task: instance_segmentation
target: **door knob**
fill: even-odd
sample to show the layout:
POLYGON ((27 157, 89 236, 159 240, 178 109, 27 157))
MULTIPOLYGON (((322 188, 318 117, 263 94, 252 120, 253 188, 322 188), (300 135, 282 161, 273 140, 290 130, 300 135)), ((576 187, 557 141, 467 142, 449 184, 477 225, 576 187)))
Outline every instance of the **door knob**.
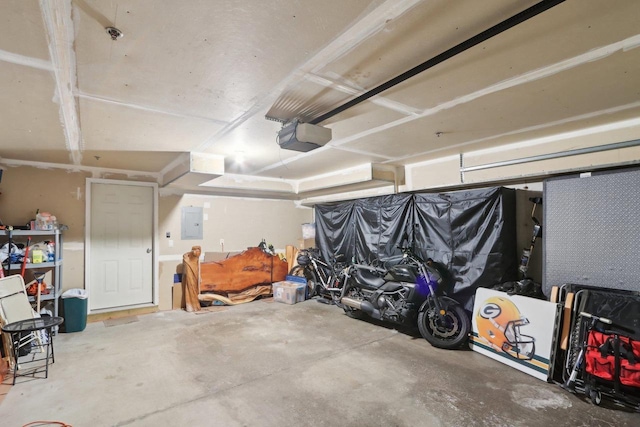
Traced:
POLYGON ((151 253, 151 249, 149 248, 147 248, 146 252, 149 253, 151 253))

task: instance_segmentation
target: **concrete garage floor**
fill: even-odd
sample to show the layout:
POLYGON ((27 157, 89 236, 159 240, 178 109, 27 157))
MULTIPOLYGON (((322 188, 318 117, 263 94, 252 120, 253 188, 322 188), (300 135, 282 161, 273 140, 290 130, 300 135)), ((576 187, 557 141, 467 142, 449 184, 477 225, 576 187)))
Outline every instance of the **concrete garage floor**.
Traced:
POLYGON ((572 394, 470 351, 444 351, 432 347, 423 339, 374 324, 347 318, 339 308, 309 301, 291 306, 264 300, 197 315, 179 310, 89 324, 84 332, 56 336, 56 360, 47 379, 23 379, 9 391, 0 407, 0 425, 19 426, 35 420, 59 420, 75 426, 489 426, 638 426, 640 415, 595 406, 572 394))

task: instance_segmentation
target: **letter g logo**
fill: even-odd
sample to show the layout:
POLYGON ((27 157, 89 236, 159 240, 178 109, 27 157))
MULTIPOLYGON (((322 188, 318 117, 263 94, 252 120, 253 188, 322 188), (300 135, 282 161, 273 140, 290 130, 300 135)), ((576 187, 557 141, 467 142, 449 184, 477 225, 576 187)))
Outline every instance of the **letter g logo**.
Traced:
POLYGON ((496 317, 500 315, 501 311, 501 310, 500 306, 495 303, 488 303, 481 308, 479 312, 480 316, 487 319, 491 319, 496 317))

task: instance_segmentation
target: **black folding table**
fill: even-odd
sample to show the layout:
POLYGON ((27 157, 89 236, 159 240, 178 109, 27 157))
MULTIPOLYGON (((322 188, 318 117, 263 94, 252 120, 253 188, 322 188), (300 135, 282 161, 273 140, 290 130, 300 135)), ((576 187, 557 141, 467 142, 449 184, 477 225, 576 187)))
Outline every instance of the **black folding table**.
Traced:
POLYGON ((35 378, 37 373, 43 372, 43 367, 45 375, 44 378, 48 378, 48 371, 49 361, 51 358, 51 363, 55 363, 52 328, 59 326, 65 320, 61 317, 42 316, 44 317, 27 319, 14 322, 2 326, 2 331, 9 334, 12 345, 14 362, 13 373, 13 386, 18 376, 31 376, 35 378), (44 350, 45 357, 36 358, 35 353, 31 355, 31 360, 24 360, 29 353, 35 352, 37 348, 44 350), (36 366, 32 368, 30 364, 34 364, 44 361, 44 365, 36 366), (39 336, 42 330, 47 332, 45 337, 39 336), (39 338, 40 344, 33 345, 31 344, 39 338), (21 370, 28 371, 28 373, 17 373, 21 370), (26 346, 32 346, 28 349, 26 346), (27 353, 22 356, 21 353, 27 353), (43 342, 43 337, 46 342, 43 342))

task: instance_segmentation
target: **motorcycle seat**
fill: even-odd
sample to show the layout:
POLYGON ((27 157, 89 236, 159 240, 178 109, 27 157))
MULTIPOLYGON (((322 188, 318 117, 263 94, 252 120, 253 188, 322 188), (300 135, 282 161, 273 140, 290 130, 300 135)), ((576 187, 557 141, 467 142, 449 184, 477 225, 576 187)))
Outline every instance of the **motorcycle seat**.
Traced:
POLYGON ((366 269, 357 269, 356 272, 357 281, 364 286, 368 288, 379 289, 386 281, 378 274, 370 270, 366 269))
POLYGON ((403 289, 403 286, 401 284, 394 282, 387 282, 381 289, 382 291, 387 292, 395 292, 399 290, 403 289))

